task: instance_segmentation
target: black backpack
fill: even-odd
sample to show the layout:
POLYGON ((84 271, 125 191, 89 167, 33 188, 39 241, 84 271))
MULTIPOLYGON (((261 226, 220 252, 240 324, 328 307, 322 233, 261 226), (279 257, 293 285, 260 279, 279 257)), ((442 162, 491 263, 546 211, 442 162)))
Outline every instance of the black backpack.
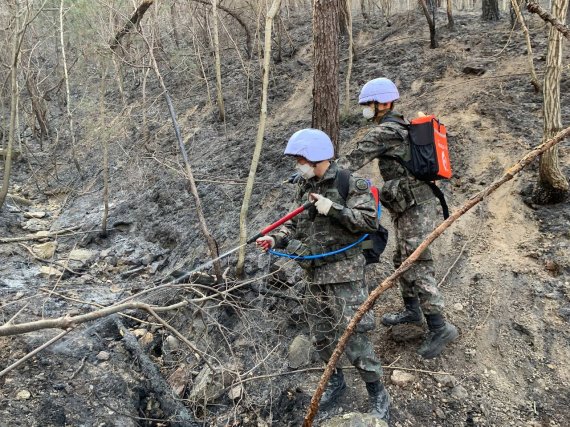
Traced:
POLYGON ((434 180, 447 179, 451 177, 451 168, 449 157, 447 142, 447 134, 445 126, 434 116, 430 115, 414 119, 409 123, 399 117, 389 116, 383 121, 397 123, 405 127, 408 131, 409 138, 410 160, 406 161, 396 156, 382 156, 396 161, 406 168, 414 177, 426 183, 431 189, 434 194, 439 200, 442 207, 444 219, 449 218, 449 209, 443 193, 439 187, 435 184, 434 180))
MULTIPOLYGON (((378 223, 378 227, 376 231, 369 233, 368 237, 362 242, 363 254, 366 260, 366 264, 378 263, 380 256, 383 252, 387 244, 389 234, 388 230, 378 223)), ((348 196, 349 186, 350 171, 343 169, 339 169, 337 173, 336 182, 336 186, 342 198, 346 200, 348 196)), ((377 205, 377 211, 380 207, 378 188, 370 184, 370 189, 373 195, 377 205)))

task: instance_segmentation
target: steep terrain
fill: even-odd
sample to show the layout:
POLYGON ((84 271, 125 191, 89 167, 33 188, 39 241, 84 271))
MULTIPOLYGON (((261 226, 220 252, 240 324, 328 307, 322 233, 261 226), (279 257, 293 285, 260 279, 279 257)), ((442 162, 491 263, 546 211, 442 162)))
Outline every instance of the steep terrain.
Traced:
MULTIPOLYGON (((392 398, 393 426, 565 426, 570 424, 570 207, 567 202, 539 208, 528 201, 538 174, 536 163, 459 220, 434 245, 448 318, 460 328, 460 338, 435 361, 424 361, 414 353, 423 332, 414 326, 388 330, 379 324, 372 339, 386 367, 385 380, 392 398), (414 375, 398 386, 394 369, 414 375)), ((144 140, 137 82, 126 79, 129 114, 112 110, 118 95, 109 87, 105 95, 108 121, 97 124, 98 101, 88 93, 98 93, 96 75, 87 75, 77 97, 86 97, 77 110, 84 178, 80 181, 66 160, 53 170, 48 148, 28 141, 39 154, 15 165, 11 192, 34 202, 31 207, 12 202, 0 214, 0 236, 15 237, 42 230, 78 229, 56 239, 56 252, 40 262, 34 240, 1 244, 0 310, 4 322, 19 312, 16 322, 84 313, 117 302, 196 267, 209 259, 158 85, 149 83, 153 98, 150 139, 144 140), (111 139, 110 235, 106 238, 98 236, 102 214, 101 139, 111 139), (59 260, 67 261, 66 273, 49 276, 39 271, 59 260), (28 218, 30 212, 46 212, 44 218, 28 218)), ((140 347, 160 369, 200 425, 298 426, 320 375, 321 363, 309 360, 295 373, 288 368, 287 353, 293 337, 307 333, 299 300, 298 270, 290 263, 274 260, 248 247, 245 282, 232 279, 235 256, 223 260, 228 283, 214 290, 201 284, 146 293, 144 301, 165 305, 187 299, 191 304, 162 316, 188 339, 193 351, 145 312, 121 319, 139 339, 140 347), (204 361, 225 367, 222 377, 210 374, 204 361)), ((420 110, 437 114, 449 128, 454 177, 442 186, 453 209, 492 182, 542 138, 541 95, 534 93, 528 77, 524 39, 505 22, 484 24, 474 12, 456 15, 457 32, 440 29, 440 49, 429 49, 427 26, 421 14, 407 13, 394 16, 391 27, 355 21, 356 54, 351 88, 354 108, 343 120, 343 152, 362 122, 355 98, 363 82, 382 75, 396 80, 402 95, 398 109, 410 117, 420 110), (469 74, 469 69, 481 69, 481 75, 469 74)), ((116 318, 81 325, 61 340, 0 379, 0 425, 164 425, 169 412, 161 405, 157 385, 139 366, 116 327, 116 318)), ((258 67, 252 67, 250 79, 233 51, 224 54, 223 75, 228 122, 219 124, 203 83, 173 69, 164 78, 174 100, 208 222, 222 252, 237 245, 239 211, 257 129, 260 77, 258 67)), ((310 21, 293 15, 285 22, 290 43, 284 43, 283 61, 275 64, 271 75, 268 125, 248 222, 251 233, 287 212, 293 189, 284 183, 293 166, 281 156, 287 138, 296 130, 310 125, 312 76, 310 21)), ((60 332, 43 330, 12 338, 0 338, 1 369, 60 332)), ((317 424, 337 413, 367 410, 366 391, 353 370, 348 369, 349 391, 332 412, 319 414, 317 424)), ((529 19, 536 65, 542 76, 546 51, 545 25, 534 17, 529 19)), ((570 57, 566 49, 561 87, 563 124, 570 123, 570 57)), ((392 271, 390 244, 380 264, 367 272, 370 287, 392 271)), ((375 304, 376 315, 401 307, 398 291, 392 288, 375 304)), ((561 166, 567 177, 570 173, 569 141, 561 145, 561 166)), ((381 184, 376 168, 371 164, 359 172, 381 184)), ((391 227, 387 213, 381 221, 391 227)), ((61 146, 61 159, 69 155, 61 146)))

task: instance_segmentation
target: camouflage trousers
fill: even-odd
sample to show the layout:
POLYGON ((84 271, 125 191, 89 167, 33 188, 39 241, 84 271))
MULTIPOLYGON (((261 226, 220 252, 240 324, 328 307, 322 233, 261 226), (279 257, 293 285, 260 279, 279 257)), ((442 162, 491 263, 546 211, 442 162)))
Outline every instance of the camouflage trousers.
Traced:
MULTIPOLYGON (((357 309, 368 296, 368 291, 364 281, 349 282, 330 284, 308 284, 305 291, 304 300, 304 306, 316 350, 323 361, 328 362, 339 339, 357 309)), ((365 382, 373 382, 382 379, 382 367, 367 336, 366 332, 374 329, 375 325, 373 312, 369 311, 363 318, 350 338, 345 349, 345 353, 352 365, 355 366, 360 375, 365 382)))
MULTIPOLYGON (((396 251, 394 255, 394 264, 396 268, 412 253, 435 227, 438 213, 437 204, 437 199, 433 198, 426 202, 414 206, 399 214, 392 214, 396 235, 396 251)), ((444 306, 443 299, 437 287, 435 276, 434 261, 429 246, 421 255, 413 266, 401 276, 399 281, 402 297, 418 297, 424 315, 435 314, 441 314, 444 306)))

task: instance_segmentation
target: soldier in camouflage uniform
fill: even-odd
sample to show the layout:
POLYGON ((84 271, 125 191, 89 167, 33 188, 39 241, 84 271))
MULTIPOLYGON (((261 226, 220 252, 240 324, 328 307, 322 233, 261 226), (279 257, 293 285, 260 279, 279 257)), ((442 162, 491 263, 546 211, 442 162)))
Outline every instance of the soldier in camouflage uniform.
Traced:
MULTIPOLYGON (((390 211, 396 231, 396 252, 394 256, 394 263, 396 267, 411 254, 435 227, 437 215, 437 200, 432 190, 426 183, 415 178, 396 158, 408 161, 410 157, 408 132, 402 115, 393 111, 394 101, 399 98, 399 92, 393 82, 385 78, 379 78, 368 82, 362 89, 358 102, 364 106, 363 115, 375 124, 364 137, 358 140, 357 147, 338 161, 340 166, 355 172, 377 157, 379 161, 379 168, 384 182, 380 196, 383 205, 390 211)), ((457 328, 443 319, 443 300, 437 287, 431 250, 427 248, 413 266, 400 277, 400 286, 405 308, 403 312, 387 314, 381 319, 384 325, 389 326, 406 323, 422 324, 422 311, 426 319, 429 331, 418 352, 423 357, 427 359, 438 356, 446 344, 454 340, 458 335, 457 328)))
MULTIPOLYGON (((258 239, 257 244, 266 250, 272 247, 285 248, 287 252, 299 256, 325 254, 345 247, 358 240, 363 234, 375 231, 378 224, 376 203, 365 180, 350 176, 348 194, 345 201, 337 188, 337 165, 328 161, 335 156, 332 142, 324 132, 314 129, 304 129, 295 133, 288 142, 285 154, 296 157, 298 171, 303 179, 299 181, 294 204, 298 206, 309 200, 316 201, 314 205, 294 218, 274 234, 258 239)), ((328 362, 340 337, 357 309, 369 295, 364 280, 365 261, 361 247, 358 245, 337 254, 309 260, 298 260, 306 273, 307 284, 305 298, 305 308, 317 352, 323 361, 328 362)), ((365 332, 374 329, 373 313, 369 311, 359 324, 347 344, 345 353, 365 382, 374 415, 384 420, 389 417, 389 396, 382 382, 382 367, 365 332)), ((321 399, 321 408, 330 407, 346 388, 342 371, 337 367, 321 399)))

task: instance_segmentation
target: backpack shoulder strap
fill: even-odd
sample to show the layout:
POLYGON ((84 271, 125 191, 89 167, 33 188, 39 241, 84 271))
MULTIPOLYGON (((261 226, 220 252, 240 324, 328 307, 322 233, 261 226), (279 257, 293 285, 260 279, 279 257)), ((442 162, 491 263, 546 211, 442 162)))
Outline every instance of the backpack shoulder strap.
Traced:
POLYGON ((336 186, 342 198, 346 201, 348 196, 349 188, 350 171, 346 169, 339 169, 337 173, 336 180, 336 186))
POLYGON ((443 213, 444 220, 448 218, 449 216, 449 209, 444 195, 442 191, 434 182, 428 181, 424 181, 431 189, 434 195, 439 201, 441 205, 443 213))

